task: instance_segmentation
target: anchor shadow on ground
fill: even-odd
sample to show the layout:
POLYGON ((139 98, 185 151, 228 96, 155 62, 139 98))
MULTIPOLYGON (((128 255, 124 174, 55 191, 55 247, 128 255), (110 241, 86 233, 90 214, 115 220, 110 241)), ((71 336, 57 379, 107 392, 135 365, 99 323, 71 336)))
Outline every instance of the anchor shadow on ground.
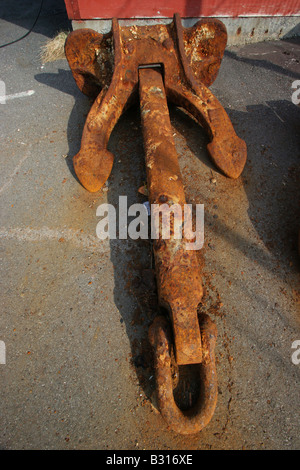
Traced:
MULTIPOLYGON (((51 38, 59 31, 66 30, 71 30, 71 22, 68 18, 65 4, 63 0, 16 0, 12 2, 8 0, 2 0, 0 7, 0 18, 4 20, 9 24, 10 23, 14 24, 17 27, 9 30, 14 32, 14 37, 9 37, 7 34, 7 39, 2 39, 3 43, 17 40, 33 28, 33 32, 51 38)), ((8 33, 8 27, 7 31, 4 27, 4 33, 8 33)))
MULTIPOLYGON (((194 196, 198 193, 202 198, 202 203, 206 202, 207 197, 203 192, 205 179, 207 188, 211 199, 220 192, 227 195, 231 186, 233 198, 236 187, 242 186, 246 194, 248 206, 240 211, 246 210, 249 218, 257 235, 269 252, 269 256, 258 247, 253 245, 233 231, 228 231, 228 227, 223 223, 221 217, 213 217, 205 210, 206 223, 205 231, 208 225, 222 234, 232 245, 246 253, 250 260, 255 258, 257 262, 268 269, 273 269, 272 260, 276 259, 286 268, 290 267, 292 261, 298 266, 298 233, 300 225, 300 212, 298 207, 300 174, 298 160, 299 121, 300 109, 288 100, 269 101, 265 104, 248 106, 245 112, 231 109, 226 109, 237 135, 246 141, 247 147, 247 161, 241 176, 236 180, 231 180, 223 176, 214 165, 205 149, 209 141, 203 130, 189 115, 179 108, 174 107, 172 122, 175 128, 185 141, 182 149, 195 155, 204 171, 202 175, 203 181, 186 172, 188 178, 191 182, 191 187, 186 183, 188 193, 194 196), (218 186, 207 184, 215 175, 218 177, 218 186)), ((227 206, 228 215, 231 211, 230 206, 227 206)))
MULTIPOLYGON (((157 297, 151 246, 151 242, 147 240, 118 240, 119 214, 119 196, 126 196, 128 207, 133 204, 146 202, 147 198, 138 192, 139 187, 144 185, 146 181, 146 175, 144 165, 144 154, 138 107, 133 105, 120 119, 112 133, 108 147, 115 157, 113 169, 103 190, 95 194, 95 198, 99 199, 99 203, 109 203, 116 209, 117 223, 117 240, 110 239, 110 259, 114 269, 114 302, 120 314, 119 320, 121 328, 125 327, 127 336, 130 341, 131 352, 128 358, 136 374, 140 386, 146 396, 152 397, 154 389, 154 378, 152 366, 152 353, 148 338, 148 330, 149 326, 158 312, 157 297)), ((92 101, 79 92, 70 73, 69 81, 73 84, 74 90, 68 88, 68 92, 74 94, 75 103, 70 115, 67 130, 69 150, 66 162, 70 172, 76 181, 80 184, 75 173, 72 161, 74 156, 80 149, 82 132, 92 101)), ((67 71, 60 73, 62 79, 60 87, 65 85, 67 71)), ((139 401, 143 399, 138 395, 139 401)))

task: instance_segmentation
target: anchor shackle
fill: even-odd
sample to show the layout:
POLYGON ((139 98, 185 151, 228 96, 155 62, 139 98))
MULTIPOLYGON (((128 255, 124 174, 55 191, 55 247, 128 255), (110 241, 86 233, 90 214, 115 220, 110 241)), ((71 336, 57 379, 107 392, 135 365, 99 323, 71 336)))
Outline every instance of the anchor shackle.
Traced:
POLYGON ((201 385, 196 404, 191 408, 183 412, 176 403, 174 397, 171 370, 171 354, 172 344, 170 328, 168 323, 164 317, 157 316, 149 329, 149 340, 153 348, 156 385, 156 391, 158 406, 163 417, 171 429, 177 433, 184 435, 194 434, 200 432, 210 421, 213 416, 216 407, 218 391, 214 351, 217 333, 216 325, 212 321, 207 315, 202 315, 199 324, 201 332, 203 357, 202 363, 197 366, 201 385))

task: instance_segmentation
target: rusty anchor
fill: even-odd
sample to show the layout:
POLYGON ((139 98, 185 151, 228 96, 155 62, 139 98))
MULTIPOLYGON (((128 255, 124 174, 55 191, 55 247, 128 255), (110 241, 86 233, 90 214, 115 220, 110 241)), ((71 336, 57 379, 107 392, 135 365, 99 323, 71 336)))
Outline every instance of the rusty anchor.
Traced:
MULTIPOLYGON (((208 87, 216 78, 227 41, 227 33, 224 25, 216 19, 203 19, 190 28, 183 28, 179 14, 175 14, 172 23, 166 25, 121 27, 116 19, 112 19, 112 32, 103 35, 89 29, 76 30, 67 37, 65 51, 74 79, 82 92, 95 99, 85 123, 80 150, 73 160, 75 171, 82 185, 91 192, 97 192, 104 184, 112 169, 114 156, 107 149, 109 137, 122 112, 139 99, 140 103, 145 152, 148 190, 151 207, 178 205, 183 208, 186 203, 182 179, 171 128, 167 104, 168 100, 185 109, 204 127, 210 139, 207 149, 215 165, 228 177, 237 178, 243 170, 246 160, 246 143, 236 135, 227 113, 208 87)), ((159 228, 159 236, 153 243, 159 303, 168 310, 172 328, 164 315, 157 316, 149 329, 149 339, 154 351, 155 369, 158 405, 161 413, 171 429, 180 434, 192 434, 198 432, 208 424, 213 415, 217 400, 217 381, 214 352, 217 333, 216 326, 206 314, 198 318, 197 309, 203 294, 200 269, 195 251, 187 249, 191 239, 185 234, 180 240, 175 237, 173 222, 169 239, 164 239, 159 228), (197 403, 189 410, 181 410, 174 400, 171 369, 173 342, 175 351, 176 363, 180 365, 196 364, 201 382, 201 391, 197 403)))

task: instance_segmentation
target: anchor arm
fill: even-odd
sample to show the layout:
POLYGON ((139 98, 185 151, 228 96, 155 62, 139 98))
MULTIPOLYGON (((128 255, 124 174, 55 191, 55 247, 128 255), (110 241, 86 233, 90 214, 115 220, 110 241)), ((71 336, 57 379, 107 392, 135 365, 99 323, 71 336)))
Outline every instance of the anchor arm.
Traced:
POLYGON ((177 46, 185 83, 178 84, 171 78, 166 85, 168 98, 191 113, 205 129, 211 140, 207 148, 214 163, 228 177, 235 178, 239 177, 246 163, 247 153, 246 143, 237 136, 230 120, 225 110, 217 99, 208 88, 216 77, 227 41, 227 34, 225 26, 219 21, 214 19, 207 19, 197 22, 194 27, 186 30, 182 27, 180 15, 174 14, 174 26, 176 30, 177 46), (205 32, 208 40, 204 42, 205 32))
POLYGON ((73 160, 74 168, 78 178, 84 187, 91 192, 95 192, 101 189, 108 178, 112 169, 114 158, 113 154, 107 150, 107 144, 112 131, 123 111, 130 101, 136 88, 133 82, 129 82, 126 87, 120 88, 116 75, 108 90, 103 89, 95 101, 88 115, 83 132, 80 151, 74 156, 73 160))
POLYGON ((169 100, 175 104, 184 108, 204 127, 211 141, 207 146, 207 148, 212 160, 219 169, 227 176, 235 179, 239 177, 242 172, 246 162, 247 154, 247 149, 245 141, 238 137, 234 130, 233 126, 225 110, 217 99, 208 88, 202 84, 196 86, 197 94, 190 90, 184 87, 170 86, 166 89, 169 100))

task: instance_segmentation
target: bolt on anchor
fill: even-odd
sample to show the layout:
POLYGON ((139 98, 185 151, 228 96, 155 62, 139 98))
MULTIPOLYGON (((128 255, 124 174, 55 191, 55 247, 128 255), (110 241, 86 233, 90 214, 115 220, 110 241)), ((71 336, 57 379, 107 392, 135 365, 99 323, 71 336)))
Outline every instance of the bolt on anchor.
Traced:
MULTIPOLYGON (((186 203, 183 185, 168 112, 167 100, 187 110, 205 129, 210 139, 207 149, 217 168, 230 178, 238 178, 245 165, 247 152, 245 142, 236 135, 227 113, 208 87, 216 78, 227 41, 226 27, 220 21, 213 19, 202 19, 190 28, 183 28, 179 14, 175 14, 172 23, 165 25, 121 27, 116 19, 112 19, 112 32, 103 35, 89 29, 76 30, 68 36, 65 47, 66 56, 76 83, 82 92, 95 99, 85 123, 80 150, 73 160, 75 171, 82 185, 91 192, 96 192, 104 185, 112 170, 114 155, 106 149, 110 135, 122 112, 139 99, 140 103, 146 164, 149 203, 157 206, 177 204, 183 208, 186 203)), ((198 318, 197 308, 203 295, 200 269, 195 252, 187 247, 191 240, 186 234, 180 239, 175 238, 174 227, 171 223, 170 238, 164 239, 159 230, 159 236, 153 243, 159 304, 169 312, 169 321, 162 315, 156 317, 149 330, 149 339, 154 351, 155 371, 158 406, 162 415, 171 429, 180 434, 194 434, 204 428, 212 418, 217 402, 217 380, 214 351, 217 333, 216 324, 204 313, 198 318), (182 411, 174 400, 171 369, 171 354, 174 345, 177 366, 193 364, 197 365, 201 382, 201 392, 195 405, 190 409, 182 411)))

